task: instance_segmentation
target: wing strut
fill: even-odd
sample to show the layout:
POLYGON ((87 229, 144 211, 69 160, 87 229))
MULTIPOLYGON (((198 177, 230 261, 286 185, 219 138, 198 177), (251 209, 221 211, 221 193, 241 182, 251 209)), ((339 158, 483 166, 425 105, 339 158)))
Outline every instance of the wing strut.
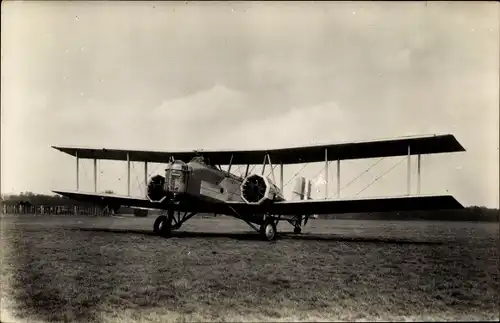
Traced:
POLYGON ((280 189, 283 194, 283 162, 281 162, 280 165, 280 189))
POLYGON ((76 160, 76 189, 78 192, 79 188, 79 161, 78 152, 75 152, 76 160))
POLYGON ((264 176, 265 169, 266 167, 267 155, 265 155, 264 158, 262 170, 262 176, 264 176))
POLYGON ((97 159, 95 158, 94 157, 93 162, 94 184, 94 192, 97 192, 97 159))
POLYGON ((274 170, 271 159, 269 155, 270 154, 266 154, 267 158, 268 161, 270 166, 273 180, 274 183, 276 183, 275 177, 274 170))
POLYGON ((407 168, 407 195, 409 196, 411 193, 411 154, 410 145, 408 145, 408 151, 407 168))
POLYGON ((127 196, 130 196, 130 157, 128 152, 127 155, 127 196))
POLYGON ((325 199, 328 199, 328 177, 329 179, 328 170, 328 152, 326 147, 325 149, 325 199))
POLYGON ((233 155, 231 155, 228 169, 227 173, 228 177, 230 175, 231 167, 232 167, 233 155))
POLYGON ((144 177, 145 193, 143 194, 147 194, 147 186, 148 182, 147 184, 148 176, 148 163, 146 160, 144 163, 144 177))
POLYGON ((337 159, 337 198, 340 198, 340 159, 337 159))
POLYGON ((418 174, 417 181, 417 194, 420 195, 421 179, 421 156, 422 155, 418 154, 417 161, 417 170, 418 174))

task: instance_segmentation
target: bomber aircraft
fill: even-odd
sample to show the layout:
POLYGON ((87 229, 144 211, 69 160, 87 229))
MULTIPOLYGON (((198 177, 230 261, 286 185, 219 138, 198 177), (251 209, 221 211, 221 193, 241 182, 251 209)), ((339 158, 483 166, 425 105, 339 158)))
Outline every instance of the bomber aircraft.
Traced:
POLYGON ((198 213, 222 214, 241 219, 258 232, 263 239, 268 241, 276 239, 278 221, 287 221, 292 225, 296 234, 300 234, 309 217, 324 214, 450 209, 464 208, 452 195, 410 195, 410 163, 412 155, 417 155, 418 177, 418 191, 420 191, 420 155, 427 154, 459 152, 465 150, 452 134, 419 136, 389 139, 264 150, 184 151, 148 151, 51 146, 58 150, 76 157, 77 191, 54 189, 54 193, 76 200, 86 201, 99 205, 116 209, 121 206, 165 210, 165 214, 158 216, 153 225, 154 233, 164 237, 171 236, 173 230, 179 229, 183 223, 198 213), (407 156, 408 176, 408 191, 406 195, 388 197, 340 199, 340 160, 403 156, 407 156), (326 186, 328 192, 328 161, 337 161, 337 198, 286 200, 283 193, 283 165, 325 162, 326 186), (98 193, 96 163, 97 159, 106 160, 127 161, 127 195, 98 193), (147 192, 144 197, 130 196, 130 162, 144 162, 144 179, 147 184, 147 192), (79 191, 79 159, 94 159, 94 192, 79 191), (165 172, 148 178, 148 162, 166 164, 165 172), (246 166, 245 176, 238 176, 230 172, 234 165, 246 166), (250 165, 263 165, 261 174, 248 172, 250 165), (275 182, 274 167, 280 165, 280 185, 275 182), (267 165, 273 169, 272 176, 263 176, 267 165), (222 169, 223 165, 228 166, 227 170, 222 169))

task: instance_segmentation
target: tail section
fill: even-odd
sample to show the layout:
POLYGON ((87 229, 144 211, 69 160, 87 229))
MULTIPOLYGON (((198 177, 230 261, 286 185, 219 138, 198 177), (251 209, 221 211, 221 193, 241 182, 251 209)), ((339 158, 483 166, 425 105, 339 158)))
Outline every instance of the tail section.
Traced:
POLYGON ((303 200, 305 196, 306 180, 304 177, 298 177, 295 182, 295 185, 292 191, 292 200, 303 200))
MULTIPOLYGON (((295 182, 295 185, 292 191, 292 200, 312 200, 311 194, 312 192, 312 182, 304 177, 298 177, 295 182)), ((303 224, 304 226, 307 222, 309 217, 316 218, 317 218, 317 215, 313 215, 309 216, 301 216, 300 218, 300 222, 302 225, 302 219, 305 219, 303 224)))
POLYGON ((307 179, 303 177, 298 177, 295 182, 295 185, 292 191, 292 200, 312 200, 311 194, 312 192, 312 181, 307 179))

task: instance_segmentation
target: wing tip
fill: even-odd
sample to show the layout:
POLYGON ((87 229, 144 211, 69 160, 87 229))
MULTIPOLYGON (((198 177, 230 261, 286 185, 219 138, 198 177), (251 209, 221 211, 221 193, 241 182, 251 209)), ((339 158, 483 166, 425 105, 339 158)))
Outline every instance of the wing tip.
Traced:
POLYGON ((444 136, 451 138, 452 143, 454 147, 453 148, 452 152, 465 152, 466 150, 465 148, 460 142, 454 134, 450 133, 448 133, 448 134, 444 136))

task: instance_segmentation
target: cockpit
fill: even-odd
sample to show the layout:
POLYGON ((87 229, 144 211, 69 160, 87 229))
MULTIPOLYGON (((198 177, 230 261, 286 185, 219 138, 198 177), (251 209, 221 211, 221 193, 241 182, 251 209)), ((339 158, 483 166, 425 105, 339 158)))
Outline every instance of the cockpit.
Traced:
POLYGON ((191 159, 191 162, 195 162, 208 166, 212 168, 215 168, 215 165, 213 165, 208 157, 200 156, 196 156, 191 159))
POLYGON ((205 160, 203 156, 196 156, 192 158, 191 161, 191 162, 195 162, 205 164, 205 160))

